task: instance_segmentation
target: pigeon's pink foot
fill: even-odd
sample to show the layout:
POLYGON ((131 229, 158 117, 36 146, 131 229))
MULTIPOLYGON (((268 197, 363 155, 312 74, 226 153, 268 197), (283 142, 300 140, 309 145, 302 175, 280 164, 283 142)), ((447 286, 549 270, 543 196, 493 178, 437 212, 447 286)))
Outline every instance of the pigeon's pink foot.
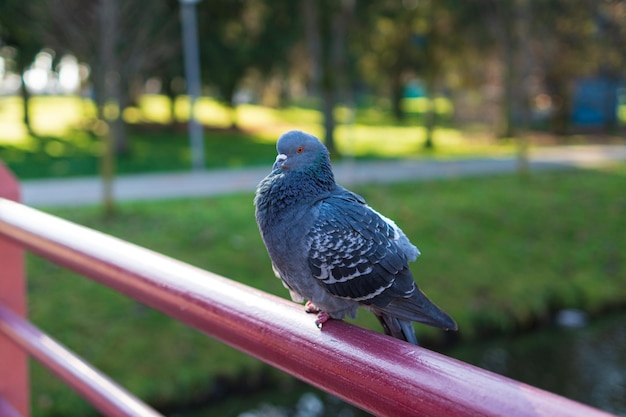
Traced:
POLYGON ((315 321, 316 326, 320 329, 322 328, 323 324, 324 323, 330 319, 330 315, 326 312, 322 311, 320 311, 317 316, 317 318, 315 321))
POLYGON ((307 301, 305 305, 305 312, 308 313, 312 313, 316 314, 320 312, 321 310, 310 301, 307 301))
POLYGON ((321 329, 323 324, 331 318, 327 312, 322 311, 314 304, 309 300, 305 305, 305 312, 312 314, 317 314, 317 317, 315 321, 316 326, 321 329))

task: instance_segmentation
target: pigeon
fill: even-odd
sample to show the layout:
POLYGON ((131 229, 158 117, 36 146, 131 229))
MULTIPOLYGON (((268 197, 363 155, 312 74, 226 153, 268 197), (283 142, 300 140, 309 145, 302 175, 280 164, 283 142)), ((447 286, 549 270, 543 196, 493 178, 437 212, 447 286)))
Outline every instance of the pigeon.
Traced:
POLYGON ((379 319, 385 334, 418 345, 412 321, 447 330, 457 330, 457 324, 452 318, 428 299, 415 282, 407 264, 421 254, 394 222, 368 206, 362 197, 336 184, 327 147, 313 135, 294 129, 283 134, 277 142, 278 155, 270 173, 258 185, 254 200, 256 221, 271 261, 274 272, 288 290, 293 301, 300 303, 307 299, 306 312, 317 313, 316 324, 320 327, 329 319, 355 318, 359 305, 370 311, 379 319))

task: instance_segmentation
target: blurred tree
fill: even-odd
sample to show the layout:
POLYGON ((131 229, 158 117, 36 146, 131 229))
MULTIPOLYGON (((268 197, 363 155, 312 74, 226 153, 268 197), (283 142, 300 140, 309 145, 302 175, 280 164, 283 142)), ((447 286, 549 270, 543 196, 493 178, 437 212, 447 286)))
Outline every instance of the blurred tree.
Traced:
POLYGON ((119 22, 119 11, 118 0, 100 0, 98 10, 100 35, 99 40, 99 59, 100 67, 97 74, 102 78, 99 93, 101 113, 103 113, 101 119, 104 123, 108 122, 104 135, 104 150, 102 158, 101 169, 103 184, 103 197, 104 215, 111 216, 114 212, 113 182, 115 170, 115 141, 121 139, 123 124, 121 114, 121 86, 119 73, 115 71, 119 68, 118 58, 116 51, 119 33, 117 26, 119 22), (115 106, 111 112, 106 106, 111 104, 115 106))
POLYGON ((129 150, 122 112, 134 100, 132 83, 140 83, 150 75, 159 73, 160 69, 170 60, 176 57, 180 50, 180 34, 178 19, 177 2, 170 0, 159 0, 151 2, 149 8, 141 0, 127 0, 118 2, 114 5, 115 13, 109 14, 107 19, 102 18, 102 11, 106 0, 87 2, 79 0, 49 0, 44 3, 48 18, 46 30, 46 40, 48 45, 59 52, 69 52, 90 64, 95 97, 100 119, 110 119, 117 153, 129 150), (105 109, 107 99, 114 102, 113 108, 107 116, 105 109), (103 51, 106 46, 111 51, 103 51))
POLYGON ((477 7, 480 3, 472 5, 473 13, 477 18, 474 26, 469 28, 470 33, 479 34, 483 41, 482 55, 486 60, 496 56, 501 62, 501 69, 502 95, 500 101, 500 119, 496 126, 496 136, 516 139, 518 160, 518 172, 523 178, 528 174, 527 131, 530 127, 531 113, 532 78, 534 67, 534 55, 531 48, 533 40, 531 36, 530 29, 533 13, 532 0, 515 0, 508 2, 503 2, 496 0, 490 0, 490 7, 477 7), (485 42, 484 34, 491 36, 493 40, 485 42))
MULTIPOLYGON (((39 23, 43 17, 40 12, 42 0, 35 0, 27 2, 16 0, 2 0, 0 4, 0 47, 6 45, 14 48, 16 52, 14 59, 16 66, 15 71, 21 75, 28 69, 37 53, 44 47, 42 28, 39 23)), ((29 133, 33 134, 29 106, 30 94, 25 84, 23 76, 20 91, 23 101, 23 121, 29 133)))
POLYGON ((103 181, 103 203, 106 216, 112 214, 114 207, 112 184, 115 168, 115 154, 129 151, 129 147, 123 113, 132 101, 132 82, 142 82, 149 74, 153 74, 179 50, 180 32, 177 27, 178 15, 175 11, 176 2, 164 0, 150 2, 150 7, 138 0, 102 0, 91 2, 84 2, 80 0, 48 0, 42 5, 48 18, 44 21, 46 43, 58 52, 73 54, 90 64, 94 96, 98 108, 99 130, 103 137, 104 149, 102 157, 101 170, 103 181))
POLYGON ((416 20, 418 16, 418 9, 411 4, 409 9, 404 2, 388 1, 377 2, 372 1, 365 4, 363 8, 358 8, 359 26, 361 30, 357 39, 366 40, 355 45, 359 52, 360 60, 360 68, 364 78, 370 85, 377 86, 379 90, 387 90, 390 96, 392 112, 398 120, 404 119, 404 112, 402 106, 402 100, 407 79, 425 64, 421 59, 421 49, 425 44, 426 39, 423 34, 415 32, 416 26, 422 33, 424 29, 416 20))
POLYGON ((392 112, 398 120, 403 120, 405 116, 402 104, 406 85, 409 80, 416 77, 423 81, 427 95, 431 102, 424 117, 426 132, 425 148, 434 147, 432 133, 436 124, 436 114, 432 103, 432 99, 444 89, 449 75, 465 54, 469 46, 464 33, 458 29, 471 19, 471 15, 458 12, 470 10, 459 0, 429 1, 406 0, 401 2, 388 0, 386 1, 369 1, 357 12, 361 29, 356 47, 359 51, 360 61, 359 65, 364 78, 369 83, 389 93, 392 112))
POLYGON ((494 0, 468 2, 473 9, 474 33, 484 31, 490 33, 492 40, 484 44, 476 44, 473 49, 476 54, 488 60, 490 56, 499 56, 503 70, 502 124, 499 135, 505 137, 515 137, 519 128, 529 124, 533 97, 537 92, 544 91, 551 97, 552 109, 550 117, 550 128, 554 133, 561 134, 568 132, 572 112, 571 105, 572 87, 576 80, 600 72, 613 74, 615 78, 624 77, 620 72, 624 65, 625 25, 623 1, 611 0, 607 1, 583 0, 575 2, 567 0, 529 0, 505 2, 494 0))
POLYGON ((566 0, 558 0, 542 1, 534 0, 532 4, 533 14, 540 17, 533 22, 534 48, 539 67, 544 75, 545 88, 552 99, 554 109, 551 118, 551 128, 554 133, 561 134, 567 133, 569 127, 571 114, 572 86, 573 81, 583 76, 588 75, 597 70, 599 46, 593 40, 593 34, 595 30, 594 10, 600 2, 592 1, 583 1, 573 2, 566 0))
POLYGON ((329 0, 302 0, 302 10, 305 20, 305 29, 307 44, 311 65, 311 79, 315 93, 320 94, 324 128, 324 141, 331 154, 338 157, 339 153, 335 145, 334 132, 336 124, 334 113, 335 108, 341 96, 344 101, 348 101, 349 89, 347 77, 349 51, 347 46, 349 29, 353 19, 355 0, 343 0, 339 1, 329 0))
MULTIPOLYGON (((420 78, 430 98, 449 90, 482 85, 487 81, 486 64, 498 61, 496 83, 504 84, 502 104, 505 136, 513 136, 516 126, 527 124, 534 94, 545 90, 552 98, 551 128, 562 134, 568 130, 572 84, 582 76, 599 74, 617 80, 624 78, 623 70, 626 65, 626 6, 624 0, 518 0, 506 2, 497 0, 301 0, 214 0, 200 2, 198 6, 203 82, 216 90, 223 101, 233 108, 232 125, 237 126, 237 93, 255 75, 257 80, 279 71, 300 71, 308 64, 310 82, 321 99, 327 145, 333 149, 334 111, 337 102, 349 96, 353 61, 359 69, 360 82, 390 98, 392 111, 399 120, 403 119, 402 99, 407 79, 420 78), (309 59, 293 52, 306 41, 309 59)), ((111 43, 114 64, 105 77, 102 36, 111 35, 111 30, 93 30, 104 23, 100 11, 103 0, 88 2, 77 0, 3 0, 0 4, 0 42, 16 49, 18 70, 25 70, 41 47, 50 47, 60 53, 70 52, 90 64, 100 115, 104 115, 107 79, 119 85, 109 99, 117 102, 122 112, 147 77, 161 77, 164 91, 173 97, 179 90, 172 88, 175 80, 182 75, 178 0, 156 0, 147 5, 139 0, 125 0, 117 3, 114 39, 111 43)), ((112 123, 117 151, 128 148, 119 111, 112 123)), ((425 146, 433 146, 432 132, 437 121, 432 108, 423 117, 428 134, 425 146)), ((22 89, 25 96, 25 123, 29 122, 27 89, 22 89)))
POLYGON ((274 0, 270 2, 261 0, 215 0, 200 2, 197 7, 201 66, 203 82, 214 87, 218 92, 221 100, 231 108, 231 126, 237 128, 237 117, 236 110, 239 100, 236 94, 244 79, 253 71, 265 77, 278 67, 285 66, 288 61, 289 51, 301 36, 298 30, 299 20, 295 2, 288 0, 274 0))
POLYGON ((515 136, 515 114, 518 107, 516 100, 516 93, 520 91, 519 73, 516 66, 516 60, 521 42, 517 35, 518 20, 516 12, 516 2, 503 2, 496 0, 492 0, 492 6, 480 10, 479 24, 475 27, 479 30, 489 30, 495 41, 496 53, 502 64, 502 80, 501 115, 496 134, 498 137, 509 138, 515 136))
POLYGON ((623 77, 625 50, 624 34, 626 22, 624 1, 615 0, 600 1, 586 0, 575 2, 567 0, 518 0, 506 2, 495 0, 449 1, 446 6, 455 18, 454 27, 465 47, 446 56, 463 56, 463 67, 455 72, 464 85, 494 84, 494 80, 489 80, 480 70, 496 60, 500 69, 502 92, 500 103, 502 113, 497 134, 503 137, 514 137, 532 122, 533 99, 538 93, 547 92, 551 98, 550 129, 556 133, 567 133, 571 115, 571 99, 572 87, 579 78, 600 73, 616 78, 623 77))
MULTIPOLYGON (((183 76, 184 72, 182 50, 182 38, 170 40, 174 44, 179 44, 178 48, 171 52, 170 58, 162 60, 161 64, 151 71, 146 71, 146 76, 155 77, 160 79, 162 92, 169 98, 170 106, 170 126, 173 127, 179 122, 177 114, 175 109, 176 97, 181 94, 185 93, 185 85, 183 76)), ((167 0, 169 8, 174 14, 179 6, 179 0, 167 0)), ((181 33, 180 19, 170 23, 176 27, 171 31, 181 33)))
MULTIPOLYGON (((616 85, 626 83, 626 2, 622 0, 609 0, 597 4, 596 17, 596 31, 594 35, 595 42, 604 46, 601 52, 599 62, 599 71, 616 85)), ((615 118, 607 118, 605 129, 607 133, 614 132, 618 125, 618 120, 616 116, 615 118)), ((607 106, 614 106, 615 104, 611 97, 607 97, 607 106)))

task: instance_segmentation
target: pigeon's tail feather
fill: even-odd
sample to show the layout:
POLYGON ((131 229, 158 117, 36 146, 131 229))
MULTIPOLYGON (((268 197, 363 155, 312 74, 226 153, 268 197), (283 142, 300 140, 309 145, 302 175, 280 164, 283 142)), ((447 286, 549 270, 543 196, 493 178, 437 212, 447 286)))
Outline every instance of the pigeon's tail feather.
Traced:
POLYGON ((422 292, 418 289, 410 298, 397 298, 380 310, 385 313, 403 320, 413 321, 439 328, 446 330, 458 330, 457 323, 446 313, 438 307, 422 292))
POLYGON ((395 317, 382 313, 376 313, 376 316, 380 322, 386 334, 413 344, 418 345, 418 344, 414 329, 411 321, 399 319, 395 317))

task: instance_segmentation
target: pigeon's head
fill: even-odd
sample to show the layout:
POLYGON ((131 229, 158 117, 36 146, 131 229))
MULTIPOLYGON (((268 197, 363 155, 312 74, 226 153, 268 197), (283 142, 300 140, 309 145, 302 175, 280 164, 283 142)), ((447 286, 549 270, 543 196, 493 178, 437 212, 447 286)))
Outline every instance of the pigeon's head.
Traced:
POLYGON ((314 136, 301 131, 293 130, 283 134, 279 139, 277 143, 277 147, 278 155, 274 164, 273 169, 279 169, 282 171, 294 171, 329 164, 329 154, 327 148, 314 136))

